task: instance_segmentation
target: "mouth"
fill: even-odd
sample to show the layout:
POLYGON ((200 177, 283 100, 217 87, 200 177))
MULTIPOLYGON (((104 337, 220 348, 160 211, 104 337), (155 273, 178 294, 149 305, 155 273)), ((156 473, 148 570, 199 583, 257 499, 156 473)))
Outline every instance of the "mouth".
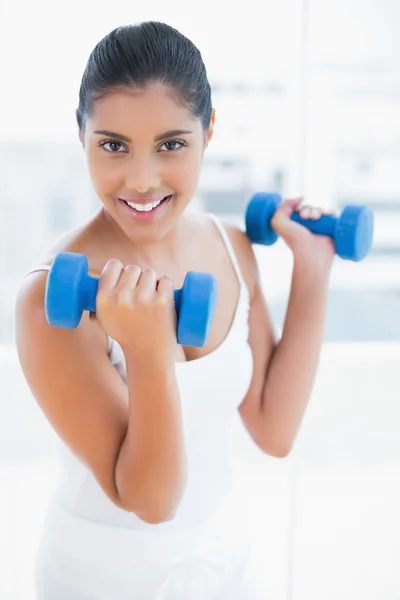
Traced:
POLYGON ((150 204, 139 206, 141 205, 136 204, 136 207, 132 206, 126 201, 118 198, 119 201, 123 206, 125 210, 130 216, 140 220, 148 220, 153 218, 157 215, 164 210, 165 207, 170 201, 173 197, 173 195, 168 195, 163 198, 156 206, 150 204))

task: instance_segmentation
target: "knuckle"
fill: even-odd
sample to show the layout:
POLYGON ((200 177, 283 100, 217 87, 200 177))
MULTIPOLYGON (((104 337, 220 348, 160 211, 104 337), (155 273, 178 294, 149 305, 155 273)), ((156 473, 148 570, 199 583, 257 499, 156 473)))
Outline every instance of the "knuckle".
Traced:
POLYGON ((168 276, 166 275, 162 275, 164 276, 160 277, 159 285, 162 284, 162 291, 167 293, 170 294, 173 287, 173 283, 172 279, 168 276))
POLYGON ((164 293, 161 293, 157 294, 155 302, 156 306, 160 308, 166 308, 169 303, 169 301, 167 295, 164 293))
POLYGON ((106 264, 106 266, 115 267, 122 267, 123 269, 123 265, 122 263, 119 259, 115 258, 111 258, 106 264))
POLYGON ((145 288, 137 288, 135 292, 135 300, 138 304, 143 305, 149 304, 151 300, 152 296, 151 290, 149 288, 143 287, 145 288))
POLYGON ((132 271, 141 271, 140 267, 136 264, 128 264, 125 268, 126 272, 127 270, 132 271))
POLYGON ((136 306, 141 308, 142 309, 148 309, 151 305, 152 304, 151 300, 149 296, 145 294, 141 294, 136 297, 136 303, 135 301, 136 306))
POLYGON ((109 295, 105 291, 101 291, 101 290, 97 293, 96 300, 97 305, 102 306, 104 306, 108 304, 109 299, 109 295))
POLYGON ((133 290, 125 283, 125 285, 124 285, 119 288, 115 288, 114 295, 118 300, 123 300, 129 295, 130 295, 133 290))
POLYGON ((120 307, 124 307, 131 306, 132 304, 132 292, 133 291, 128 288, 123 288, 123 289, 119 291, 117 298, 117 302, 120 307))

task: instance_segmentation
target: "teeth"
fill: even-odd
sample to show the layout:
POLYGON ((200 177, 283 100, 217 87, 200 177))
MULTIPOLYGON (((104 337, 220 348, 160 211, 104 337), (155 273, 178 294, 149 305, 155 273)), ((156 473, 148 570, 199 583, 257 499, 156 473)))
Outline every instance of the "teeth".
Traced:
POLYGON ((146 211, 146 212, 150 211, 155 208, 161 203, 164 198, 160 200, 155 202, 146 204, 144 205, 131 203, 126 201, 127 204, 138 211, 146 211))

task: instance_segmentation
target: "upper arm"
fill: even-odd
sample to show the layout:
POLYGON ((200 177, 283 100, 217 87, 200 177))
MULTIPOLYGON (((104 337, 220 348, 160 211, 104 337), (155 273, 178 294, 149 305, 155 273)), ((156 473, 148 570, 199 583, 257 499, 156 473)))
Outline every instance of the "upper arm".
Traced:
POLYGON ((247 393, 238 409, 242 419, 253 440, 262 448, 260 424, 260 416, 262 408, 262 396, 268 369, 276 343, 275 333, 266 300, 263 293, 257 261, 250 241, 247 235, 237 228, 231 226, 227 228, 236 252, 239 264, 250 293, 249 329, 248 343, 251 349, 253 360, 253 376, 247 393))
POLYGON ((118 506, 124 509, 115 482, 115 469, 120 449, 127 431, 128 419, 128 389, 107 355, 107 337, 89 318, 89 312, 84 312, 79 326, 73 330, 50 326, 46 320, 44 302, 47 274, 42 272, 31 275, 24 281, 19 291, 16 303, 16 346, 22 370, 33 395, 47 419, 57 434, 69 447, 73 453, 89 467, 107 496, 118 506))

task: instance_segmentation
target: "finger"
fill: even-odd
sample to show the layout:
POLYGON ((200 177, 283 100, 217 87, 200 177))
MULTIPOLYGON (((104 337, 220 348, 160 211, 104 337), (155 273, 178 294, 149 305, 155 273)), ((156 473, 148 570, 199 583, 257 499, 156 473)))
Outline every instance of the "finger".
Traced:
POLYGON ((310 216, 311 218, 316 220, 320 218, 322 214, 321 208, 319 207, 312 207, 310 216))
POLYGON ((113 258, 108 261, 104 267, 100 276, 98 286, 98 290, 97 295, 107 294, 114 289, 118 282, 121 274, 124 268, 122 263, 117 259, 113 258))
POLYGON ((302 207, 300 212, 300 216, 305 219, 310 219, 315 220, 320 218, 321 214, 321 210, 319 207, 315 207, 307 205, 307 206, 302 207))
POLYGON ((166 300, 168 301, 173 295, 174 290, 172 281, 167 275, 163 275, 158 281, 157 290, 157 295, 161 302, 166 300))
POLYGON ((278 211, 280 211, 287 215, 287 216, 291 216, 296 209, 297 211, 299 206, 303 200, 303 196, 298 198, 292 199, 288 199, 284 200, 280 206, 279 205, 278 211))
POLYGON ((157 277, 156 272, 152 269, 145 269, 141 274, 137 286, 137 299, 140 301, 149 301, 154 295, 155 291, 157 287, 157 277))
POLYGON ((167 275, 163 275, 163 276, 159 278, 157 285, 157 291, 158 295, 164 295, 162 294, 169 296, 174 289, 173 286, 172 279, 167 275))
POLYGON ((119 280, 115 288, 115 292, 118 293, 122 292, 124 290, 128 290, 133 291, 137 286, 142 270, 138 265, 134 264, 128 264, 124 269, 120 276, 119 280))
POLYGON ((312 207, 309 205, 303 205, 299 210, 299 214, 302 219, 309 219, 312 211, 312 207))
POLYGON ((293 208, 297 207, 303 202, 304 198, 305 197, 299 197, 291 199, 286 199, 283 204, 290 206, 293 208))

